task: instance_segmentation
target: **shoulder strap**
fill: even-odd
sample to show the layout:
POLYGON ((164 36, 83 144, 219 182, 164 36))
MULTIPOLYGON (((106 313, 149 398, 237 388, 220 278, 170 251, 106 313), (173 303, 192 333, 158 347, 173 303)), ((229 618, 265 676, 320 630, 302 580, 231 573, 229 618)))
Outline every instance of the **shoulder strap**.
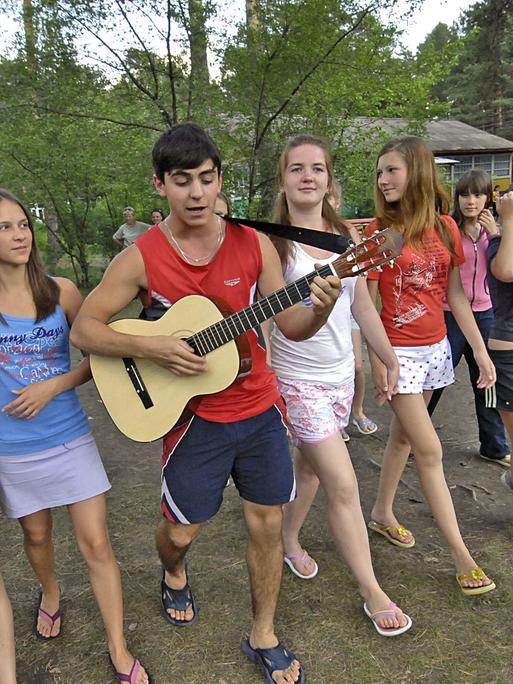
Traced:
POLYGON ((339 254, 344 253, 350 245, 349 239, 342 235, 334 233, 328 233, 300 227, 279 224, 243 218, 237 218, 224 215, 224 219, 237 225, 251 227, 263 233, 274 235, 301 243, 306 244, 339 254))

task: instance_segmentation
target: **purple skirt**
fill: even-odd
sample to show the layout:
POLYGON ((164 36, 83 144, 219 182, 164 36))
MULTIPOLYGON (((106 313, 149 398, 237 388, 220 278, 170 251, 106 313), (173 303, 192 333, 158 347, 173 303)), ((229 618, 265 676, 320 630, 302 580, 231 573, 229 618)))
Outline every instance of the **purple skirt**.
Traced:
POLYGON ((67 443, 42 451, 19 455, 0 456, 0 505, 7 518, 19 518, 46 509, 76 503, 96 496, 109 490, 110 484, 105 471, 94 438, 90 432, 67 443))

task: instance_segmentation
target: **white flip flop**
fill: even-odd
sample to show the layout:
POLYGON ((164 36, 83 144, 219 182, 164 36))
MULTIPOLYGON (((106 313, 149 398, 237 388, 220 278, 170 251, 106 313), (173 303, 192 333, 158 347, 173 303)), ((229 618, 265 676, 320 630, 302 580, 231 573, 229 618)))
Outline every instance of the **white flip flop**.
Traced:
POLYGON ((390 602, 388 609, 376 611, 375 613, 371 613, 365 602, 363 608, 365 613, 373 623, 376 630, 381 636, 390 637, 398 636, 409 630, 412 626, 412 621, 410 617, 404 613, 403 614, 407 621, 405 626, 394 629, 384 629, 379 626, 376 621, 378 618, 384 615, 388 615, 395 616, 395 610, 397 606, 394 602, 390 602))
POLYGON ((284 556, 284 562, 290 569, 295 575, 301 579, 307 580, 312 579, 318 574, 319 568, 315 560, 312 557, 312 560, 315 566, 313 571, 308 575, 301 574, 295 567, 291 559, 299 559, 304 561, 309 555, 306 550, 302 550, 302 552, 294 554, 288 554, 284 556))

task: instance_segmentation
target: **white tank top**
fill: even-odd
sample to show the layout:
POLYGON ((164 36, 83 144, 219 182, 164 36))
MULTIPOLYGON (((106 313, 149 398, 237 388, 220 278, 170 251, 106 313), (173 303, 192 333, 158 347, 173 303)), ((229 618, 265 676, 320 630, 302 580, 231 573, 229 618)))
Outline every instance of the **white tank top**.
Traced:
MULTIPOLYGON (((354 374, 354 356, 351 335, 351 327, 350 316, 357 276, 342 279, 342 290, 338 300, 326 324, 312 337, 307 340, 298 342, 287 339, 280 331, 277 326, 273 325, 271 335, 271 365, 279 378, 338 384, 345 381, 352 381, 354 374)), ((294 243, 293 255, 289 260, 285 274, 285 280, 287 284, 292 282, 315 270, 315 264, 327 264, 337 259, 338 255, 323 259, 314 258, 305 252, 299 244, 294 243)), ((299 306, 312 306, 310 299, 301 302, 299 306)))

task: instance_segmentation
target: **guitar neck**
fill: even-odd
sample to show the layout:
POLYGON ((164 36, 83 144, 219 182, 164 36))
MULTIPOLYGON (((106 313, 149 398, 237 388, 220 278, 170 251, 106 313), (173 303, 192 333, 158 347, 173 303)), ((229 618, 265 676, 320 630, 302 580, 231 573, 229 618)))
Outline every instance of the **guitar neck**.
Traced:
POLYGON ((327 264, 279 290, 247 307, 200 331, 185 340, 200 356, 204 356, 234 339, 272 317, 297 303, 306 299, 310 293, 310 285, 316 276, 326 277, 335 273, 331 264, 327 264))

